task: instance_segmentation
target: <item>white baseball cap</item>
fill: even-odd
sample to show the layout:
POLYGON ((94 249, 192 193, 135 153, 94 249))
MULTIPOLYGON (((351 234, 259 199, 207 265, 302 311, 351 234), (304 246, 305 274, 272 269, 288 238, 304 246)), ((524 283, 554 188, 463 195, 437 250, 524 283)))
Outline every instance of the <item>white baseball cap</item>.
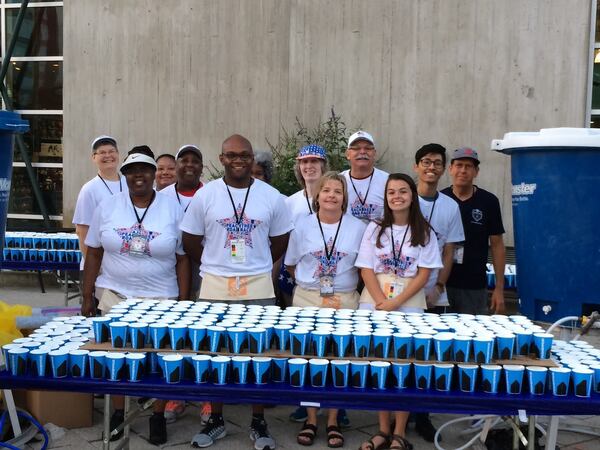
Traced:
POLYGON ((348 147, 350 147, 355 141, 360 140, 364 140, 368 141, 372 144, 375 145, 372 135, 365 131, 361 130, 358 131, 351 135, 348 141, 348 147))
POLYGON ((141 153, 135 153, 128 155, 124 162, 122 163, 121 168, 121 173, 126 166, 139 163, 142 163, 150 165, 155 168, 157 167, 155 160, 149 156, 141 153))

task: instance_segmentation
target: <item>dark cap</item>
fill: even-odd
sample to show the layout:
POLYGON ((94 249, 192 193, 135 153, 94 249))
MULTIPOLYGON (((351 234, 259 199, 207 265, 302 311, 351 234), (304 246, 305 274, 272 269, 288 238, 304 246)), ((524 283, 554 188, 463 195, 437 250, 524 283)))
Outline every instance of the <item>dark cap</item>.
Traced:
POLYGON ((471 159, 474 161, 475 165, 479 165, 480 161, 478 157, 478 153, 474 149, 467 147, 463 147, 461 148, 455 149, 451 158, 451 162, 457 159, 471 159))
POLYGON ((200 150, 197 146, 189 144, 185 145, 183 145, 177 152, 175 158, 178 159, 183 156, 183 154, 190 152, 196 154, 200 159, 201 160, 203 159, 202 154, 200 150))

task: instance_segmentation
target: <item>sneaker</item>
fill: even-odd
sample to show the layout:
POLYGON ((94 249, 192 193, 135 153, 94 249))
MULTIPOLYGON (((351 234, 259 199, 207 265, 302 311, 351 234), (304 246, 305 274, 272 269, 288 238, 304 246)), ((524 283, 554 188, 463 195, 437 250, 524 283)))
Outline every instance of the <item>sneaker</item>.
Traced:
POLYGON ((173 423, 182 415, 185 410, 185 401, 177 400, 171 400, 166 403, 164 414, 164 418, 166 419, 166 423, 173 423))
POLYGON ((215 441, 226 436, 226 431, 223 418, 222 416, 211 415, 206 425, 202 430, 202 431, 194 436, 191 442, 191 446, 202 448, 211 446, 215 441))
POLYGON ((211 403, 209 402, 203 402, 201 405, 201 424, 206 425, 211 415, 211 403))
POLYGON ((259 419, 253 418, 250 429, 250 437, 254 442, 254 446, 255 450, 274 450, 276 446, 275 439, 269 434, 266 421, 263 419, 259 419))
POLYGON ((351 424, 349 418, 345 409, 339 409, 338 412, 337 418, 338 426, 341 428, 349 428, 351 424))
POLYGON ((290 421, 302 423, 307 420, 307 411, 306 407, 300 406, 293 412, 289 415, 289 419, 290 421))
POLYGON ((420 436, 427 442, 434 442, 434 438, 437 431, 433 425, 428 415, 425 417, 417 417, 415 421, 415 429, 420 436))
MULTIPOLYGON (((110 419, 110 433, 124 422, 124 410, 120 409, 116 409, 113 413, 110 419)), ((110 435, 110 441, 116 441, 122 438, 124 430, 120 430, 116 435, 110 435)))
POLYGON ((167 422, 163 414, 157 413, 153 413, 149 420, 149 442, 153 444, 158 446, 167 442, 167 433, 166 424, 167 422))

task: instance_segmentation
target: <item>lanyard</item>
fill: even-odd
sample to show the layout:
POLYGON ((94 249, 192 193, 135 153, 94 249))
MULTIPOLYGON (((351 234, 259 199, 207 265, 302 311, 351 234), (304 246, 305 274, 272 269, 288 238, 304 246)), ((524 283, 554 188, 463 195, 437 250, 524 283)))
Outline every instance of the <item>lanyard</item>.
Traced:
POLYGON ((156 196, 156 191, 153 191, 152 197, 141 218, 140 218, 138 214, 135 206, 132 199, 130 197, 135 215, 137 220, 138 224, 141 225, 148 211, 156 196))
POLYGON ((240 215, 238 216, 237 210, 230 190, 229 187, 225 181, 223 180, 226 186, 226 187, 233 209, 236 220, 236 224, 239 225, 243 218, 250 190, 251 187, 253 183, 253 179, 251 179, 249 186, 248 186, 244 201, 244 202, 240 215))
POLYGON ((349 173, 350 182, 351 182, 353 189, 359 200, 362 205, 364 206, 366 202, 369 192, 374 174, 374 169, 369 178, 369 182, 365 196, 363 200, 360 196, 354 184, 353 179, 350 172, 349 173))
MULTIPOLYGON (((181 200, 178 191, 178 184, 176 181, 175 186, 175 191, 178 203, 181 205, 181 200)), ((189 204, 185 207, 184 212, 188 212, 187 211, 190 205, 190 203, 187 203, 189 204)), ((199 186, 196 190, 196 191, 200 189, 200 187, 199 186)))
POLYGON ((308 207, 309 211, 309 215, 312 215, 313 213, 312 208, 310 204, 310 202, 308 198, 308 194, 306 188, 304 190, 304 194, 308 207))
POLYGON ((326 241, 323 229, 318 213, 317 214, 317 218, 321 234, 323 239, 324 245, 325 255, 329 266, 334 252, 335 246, 338 236, 339 231, 341 226, 343 215, 340 218, 334 238, 332 244, 331 249, 329 249, 326 241))
POLYGON ((433 204, 428 218, 426 219, 427 221, 430 225, 431 227, 431 220, 433 216, 434 211, 437 200, 439 196, 439 193, 438 195, 433 202, 433 204))
MULTIPOLYGON (((112 195, 114 195, 112 191, 106 182, 102 177, 100 174, 96 175, 100 178, 103 183, 110 193, 112 195)), ((122 192, 122 181, 120 176, 119 179, 119 192, 122 192)))
POLYGON ((400 262, 400 260, 402 256, 402 251, 405 240, 409 227, 408 223, 407 225, 402 239, 402 242, 400 248, 400 253, 397 257, 395 247, 395 242, 393 234, 393 225, 390 225, 391 236, 392 246, 392 251, 394 263, 394 267, 395 275, 398 276, 398 266, 400 262))

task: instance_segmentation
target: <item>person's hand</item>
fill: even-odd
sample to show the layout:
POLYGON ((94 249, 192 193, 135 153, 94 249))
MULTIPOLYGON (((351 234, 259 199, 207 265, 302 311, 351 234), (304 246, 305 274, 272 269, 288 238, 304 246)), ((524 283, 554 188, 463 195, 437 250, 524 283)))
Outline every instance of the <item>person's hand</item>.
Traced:
POLYGON ((384 299, 377 302, 376 303, 376 310, 389 311, 394 311, 398 308, 397 304, 398 303, 393 300, 395 299, 384 299))
POLYGON ((427 307, 430 308, 435 307, 441 295, 441 291, 438 285, 435 285, 429 289, 425 290, 425 292, 427 307))
POLYGON ((93 298, 83 298, 81 308, 81 312, 82 316, 87 317, 94 317, 96 314, 96 308, 95 303, 93 298))
POLYGON ((495 289, 492 293, 491 299, 491 303, 490 308, 494 314, 504 314, 505 312, 504 292, 503 289, 495 289))

